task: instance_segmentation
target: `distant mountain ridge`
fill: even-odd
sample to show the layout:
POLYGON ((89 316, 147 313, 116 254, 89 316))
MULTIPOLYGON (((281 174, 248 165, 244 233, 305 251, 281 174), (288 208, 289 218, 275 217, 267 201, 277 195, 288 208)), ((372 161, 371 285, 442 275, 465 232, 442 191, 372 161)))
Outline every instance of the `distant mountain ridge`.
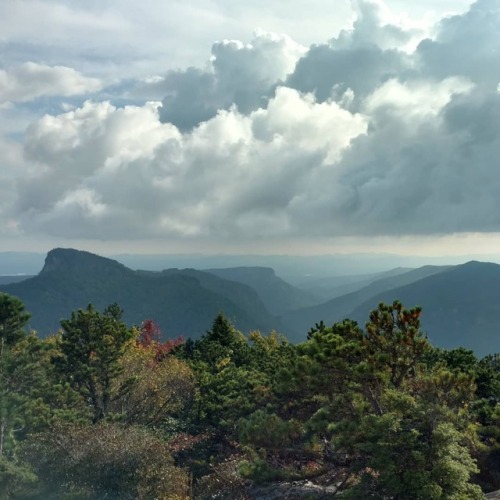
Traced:
POLYGON ((242 331, 257 329, 265 331, 280 327, 280 322, 267 311, 254 290, 243 284, 223 279, 202 271, 172 269, 162 272, 133 271, 117 261, 79 250, 61 248, 52 250, 47 254, 44 267, 38 275, 23 281, 0 286, 0 291, 7 292, 20 298, 32 314, 31 326, 43 336, 54 332, 60 327, 60 319, 69 317, 72 310, 85 307, 92 302, 100 310, 116 301, 124 310, 124 320, 130 324, 139 324, 146 319, 152 319, 158 322, 165 336, 171 337, 181 335, 197 338, 208 329, 216 315, 222 310, 242 331))
POLYGON ((30 278, 34 276, 32 275, 0 275, 0 285, 20 282, 30 278))
POLYGON ((378 280, 356 292, 339 297, 320 305, 293 311, 281 317, 290 339, 299 342, 305 340, 307 331, 320 321, 330 324, 349 318, 355 320, 363 327, 368 319, 369 312, 377 307, 380 302, 391 303, 395 300, 401 301, 405 307, 423 306, 422 328, 434 346, 445 348, 465 347, 473 350, 480 356, 500 351, 500 265, 496 264, 473 261, 458 266, 426 266, 395 276, 378 280))
POLYGON ((461 346, 473 349, 479 355, 500 351, 500 265, 473 261, 457 266, 427 266, 376 280, 357 291, 314 306, 293 308, 311 298, 275 275, 273 269, 262 267, 213 269, 209 271, 169 269, 162 271, 135 271, 116 261, 87 252, 70 249, 54 249, 47 254, 43 268, 38 275, 14 283, 0 284, 0 291, 20 297, 32 315, 31 326, 43 336, 54 332, 60 327, 60 319, 69 317, 72 310, 85 307, 91 302, 99 310, 116 301, 124 310, 124 320, 130 324, 139 324, 146 319, 153 319, 159 324, 165 337, 183 336, 197 338, 206 331, 217 314, 223 311, 238 328, 245 332, 256 329, 266 332, 275 329, 295 342, 303 342, 309 329, 321 320, 328 324, 347 318, 355 319, 363 327, 370 312, 380 302, 399 300, 407 307, 423 306, 422 326, 435 346, 449 348, 461 346), (281 313, 279 318, 268 310, 281 313))
POLYGON ((319 278, 315 278, 311 277, 298 285, 302 290, 309 291, 318 297, 322 298, 322 302, 355 292, 378 280, 404 274, 413 269, 406 267, 399 267, 375 273, 356 275, 350 275, 330 276, 319 278))
POLYGON ((461 346, 472 349, 480 356, 500 351, 500 264, 471 261, 464 264, 450 268, 407 285, 382 292, 361 303, 351 312, 350 317, 363 323, 367 317, 367 311, 374 308, 379 302, 388 302, 398 299, 406 306, 421 305, 423 309, 422 326, 432 343, 440 347, 449 348, 461 346))
POLYGON ((271 313, 278 315, 290 310, 314 304, 318 302, 316 298, 311 294, 291 285, 276 275, 274 270, 268 267, 254 266, 249 267, 238 267, 211 269, 205 271, 225 279, 238 282, 243 283, 253 288, 271 313))
POLYGON ((322 320, 327 324, 335 323, 351 316, 352 311, 360 304, 365 302, 369 304, 365 312, 364 320, 366 320, 369 311, 377 305, 376 299, 377 295, 385 291, 395 289, 401 286, 413 283, 425 277, 442 272, 450 266, 424 266, 422 267, 404 272, 383 277, 372 282, 357 291, 340 296, 318 305, 292 311, 282 316, 282 320, 288 330, 296 337, 301 338, 301 332, 307 332, 317 322, 322 320))

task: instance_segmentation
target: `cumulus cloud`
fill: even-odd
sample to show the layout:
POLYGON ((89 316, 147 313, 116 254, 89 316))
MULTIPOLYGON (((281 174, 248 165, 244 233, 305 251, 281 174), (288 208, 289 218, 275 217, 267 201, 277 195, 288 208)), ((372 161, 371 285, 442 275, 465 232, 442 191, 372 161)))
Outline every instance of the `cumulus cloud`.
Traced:
POLYGON ((249 44, 229 41, 214 44, 209 66, 167 73, 166 77, 151 79, 144 87, 166 95, 162 102, 120 107, 107 102, 90 102, 57 116, 47 115, 29 126, 24 138, 24 175, 10 180, 15 199, 10 205, 13 219, 23 230, 64 237, 105 239, 184 238, 190 241, 249 241, 261 238, 326 238, 355 235, 448 234, 465 231, 500 231, 500 217, 498 158, 500 154, 500 54, 494 26, 500 25, 500 10, 494 0, 478 0, 466 13, 441 20, 430 34, 390 19, 380 2, 357 0, 357 22, 327 43, 305 49, 286 36, 259 32, 249 44))
POLYGON ((11 102, 27 102, 43 96, 69 96, 80 95, 100 90, 102 86, 98 79, 86 77, 69 67, 57 66, 49 66, 32 62, 27 62, 19 66, 6 70, 0 69, 0 103, 11 102))
POLYGON ((408 19, 398 19, 391 11, 384 2, 377 0, 350 0, 355 12, 355 19, 352 29, 342 29, 337 38, 331 40, 330 45, 335 48, 357 48, 371 46, 376 46, 383 50, 395 49, 408 51, 415 48, 417 43, 425 37, 427 26, 421 22, 412 22, 408 19))
POLYGON ((364 118, 342 109, 335 102, 319 104, 312 97, 288 88, 279 88, 266 109, 261 108, 245 116, 234 107, 201 124, 191 132, 182 134, 173 124, 159 122, 156 102, 140 107, 116 108, 108 103, 86 103, 82 108, 57 116, 46 116, 29 128, 26 138, 26 155, 29 160, 38 164, 38 174, 24 181, 18 190, 24 194, 17 205, 25 226, 40 227, 54 235, 121 237, 126 230, 133 237, 155 236, 244 235, 257 230, 264 234, 285 234, 294 229, 286 211, 302 187, 340 156, 352 139, 367 130, 364 118), (329 136, 320 137, 325 128, 330 131, 329 136))
POLYGON ((187 130, 215 116, 218 110, 228 109, 235 104, 241 113, 248 113, 265 105, 273 86, 292 72, 299 57, 305 52, 305 48, 295 42, 289 36, 262 32, 258 32, 252 41, 247 44, 233 40, 224 40, 213 45, 209 68, 205 70, 190 68, 184 71, 172 71, 160 82, 155 83, 156 91, 161 90, 165 96, 160 114, 162 121, 173 123, 182 130, 187 130))
POLYGON ((417 53, 421 65, 423 74, 441 78, 451 75, 466 76, 475 82, 484 86, 489 90, 495 88, 500 80, 500 40, 498 27, 500 22, 500 4, 495 0, 477 0, 465 14, 444 18, 439 24, 436 38, 423 40, 418 47, 417 53))

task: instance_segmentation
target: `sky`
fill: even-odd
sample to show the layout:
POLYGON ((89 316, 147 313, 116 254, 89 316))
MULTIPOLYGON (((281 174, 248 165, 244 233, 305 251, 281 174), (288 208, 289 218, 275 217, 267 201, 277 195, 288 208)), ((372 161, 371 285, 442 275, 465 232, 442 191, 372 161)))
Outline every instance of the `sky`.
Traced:
POLYGON ((496 0, 404 0, 289 0, 285 1, 169 0, 120 0, 73 2, 66 0, 5 0, 0 3, 0 251, 45 251, 60 245, 104 253, 196 253, 319 254, 353 252, 387 252, 414 255, 470 255, 500 253, 500 2, 496 0))

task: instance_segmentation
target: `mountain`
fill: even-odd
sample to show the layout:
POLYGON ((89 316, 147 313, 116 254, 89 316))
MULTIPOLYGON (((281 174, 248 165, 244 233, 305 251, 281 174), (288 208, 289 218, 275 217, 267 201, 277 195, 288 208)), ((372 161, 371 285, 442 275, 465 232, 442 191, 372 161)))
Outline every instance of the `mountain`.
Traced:
MULTIPOLYGON (((326 324, 332 324, 349 317, 352 311, 361 304, 385 291, 395 289, 404 285, 411 284, 428 276, 443 272, 450 266, 423 266, 423 267, 398 274, 394 272, 387 274, 382 278, 375 280, 359 290, 333 299, 318 305, 291 311, 281 317, 287 331, 293 333, 293 337, 303 341, 307 332, 315 323, 321 320, 326 324)), ((364 321, 366 321, 368 313, 379 302, 373 302, 364 312, 364 321)))
POLYGON ((124 310, 124 320, 130 324, 139 324, 145 319, 154 319, 167 337, 182 335, 197 338, 208 329, 218 312, 223 311, 242 331, 257 329, 268 331, 274 328, 286 334, 292 340, 303 341, 310 326, 322 320, 327 324, 349 317, 364 325, 370 311, 380 302, 391 302, 398 298, 407 308, 418 304, 423 307, 422 326, 434 345, 447 348, 462 346, 473 349, 479 355, 500 351, 500 265, 473 261, 453 267, 427 266, 401 274, 377 280, 362 289, 319 305, 283 313, 280 321, 268 311, 259 296, 263 297, 277 311, 305 299, 295 289, 275 276, 272 270, 264 268, 202 271, 191 269, 170 269, 159 272, 131 270, 116 261, 86 252, 69 249, 54 249, 47 254, 43 268, 39 274, 16 283, 2 284, 0 290, 19 297, 32 314, 31 326, 43 336, 55 332, 59 327, 61 318, 68 318, 72 310, 85 307, 92 302, 99 310, 116 301, 124 310), (241 282, 237 278, 258 287, 258 291, 241 282))
POLYGON ((70 249, 54 249, 47 254, 44 267, 38 275, 20 282, 0 286, 0 290, 20 298, 32 314, 30 326, 43 336, 56 331, 60 325, 60 319, 69 317, 72 310, 85 307, 91 302, 99 310, 116 301, 124 310, 124 320, 129 324, 139 324, 146 319, 153 319, 159 324, 165 336, 172 337, 180 335, 197 338, 207 330, 218 313, 222 311, 233 321, 236 327, 244 331, 259 329, 266 331, 280 327, 279 321, 270 314, 259 299, 256 292, 246 285, 226 280, 201 271, 173 269, 161 272, 134 271, 115 261, 86 252, 70 249))
POLYGON ((233 267, 235 268, 206 269, 207 272, 228 280, 239 282, 247 285, 254 289, 263 303, 272 314, 278 315, 290 310, 308 306, 317 303, 317 299, 310 293, 305 292, 291 285, 276 275, 272 268, 264 267, 233 267))
POLYGON ((375 281, 381 279, 404 274, 412 270, 411 268, 399 267, 386 271, 368 274, 356 275, 349 275, 333 276, 317 278, 310 277, 298 285, 300 289, 313 294, 317 297, 321 297, 323 302, 354 292, 363 288, 375 281))
MULTIPOLYGON (((436 265, 461 264, 476 257, 471 255, 465 256, 452 256, 430 257, 375 253, 355 254, 300 255, 233 255, 225 253, 221 254, 129 254, 121 253, 107 256, 124 264, 131 269, 145 269, 155 271, 171 268, 181 268, 212 269, 242 267, 269 267, 275 270, 276 274, 294 286, 301 288, 304 282, 327 277, 352 276, 367 275, 398 267, 415 268, 432 264, 436 265)), ((13 274, 18 272, 31 273, 31 271, 24 269, 5 271, 4 274, 13 274)), ((500 261, 500 255, 495 254, 488 258, 493 261, 500 261)), ((41 264, 36 273, 42 268, 41 264)), ((0 252, 0 265, 2 256, 0 252)))
POLYGON ((461 346, 472 349, 480 356, 500 351, 500 265, 496 264, 471 261, 425 278, 408 285, 382 292, 361 303, 348 315, 362 324, 367 320, 369 310, 373 309, 380 302, 391 302, 397 298, 407 307, 418 305, 423 306, 422 325, 433 345, 445 348, 453 348, 461 346))

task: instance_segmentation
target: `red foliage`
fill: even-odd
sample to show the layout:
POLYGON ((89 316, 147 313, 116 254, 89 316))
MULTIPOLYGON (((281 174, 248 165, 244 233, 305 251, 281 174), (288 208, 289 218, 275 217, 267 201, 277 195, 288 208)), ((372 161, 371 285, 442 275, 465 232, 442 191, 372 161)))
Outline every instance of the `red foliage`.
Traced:
POLYGON ((148 319, 142 322, 141 332, 137 340, 138 345, 145 348, 154 347, 155 351, 155 361, 159 362, 169 353, 175 348, 185 342, 184 337, 179 337, 175 339, 170 339, 164 342, 161 342, 161 331, 159 325, 150 319, 148 319))
POLYGON ((137 340, 138 344, 144 347, 149 347, 155 342, 160 342, 161 336, 161 331, 159 325, 152 320, 148 319, 144 320, 141 326, 141 332, 137 340))

